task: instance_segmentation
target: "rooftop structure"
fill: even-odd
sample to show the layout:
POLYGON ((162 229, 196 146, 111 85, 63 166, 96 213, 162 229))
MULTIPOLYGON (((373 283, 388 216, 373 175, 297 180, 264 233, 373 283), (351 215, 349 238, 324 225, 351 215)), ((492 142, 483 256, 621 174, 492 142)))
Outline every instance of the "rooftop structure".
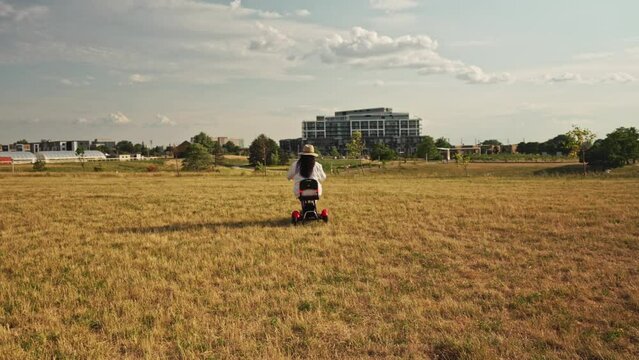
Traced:
POLYGON ((305 143, 311 143, 323 153, 329 153, 333 147, 343 154, 346 153, 346 145, 351 139, 354 132, 360 132, 368 149, 375 144, 385 144, 399 153, 413 154, 421 140, 421 118, 411 117, 407 112, 393 112, 392 108, 381 107, 373 108, 339 111, 335 112, 333 116, 317 116, 315 121, 302 121, 302 139, 281 140, 281 145, 286 151, 295 152, 305 143))

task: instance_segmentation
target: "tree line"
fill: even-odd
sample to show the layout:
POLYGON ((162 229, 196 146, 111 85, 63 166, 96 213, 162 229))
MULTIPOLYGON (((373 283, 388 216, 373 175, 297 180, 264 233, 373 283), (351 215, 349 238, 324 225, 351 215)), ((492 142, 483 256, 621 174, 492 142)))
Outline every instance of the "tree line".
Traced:
MULTIPOLYGON (((522 142, 517 144, 516 151, 521 154, 557 154, 577 158, 586 165, 588 163, 594 166, 609 168, 622 166, 636 162, 639 157, 639 133, 634 127, 617 129, 602 139, 595 140, 596 136, 592 131, 574 126, 568 133, 558 135, 544 142, 522 142)), ((285 152, 279 146, 276 141, 263 134, 254 139, 245 153, 241 148, 231 142, 221 145, 203 131, 191 138, 191 144, 184 154, 183 169, 188 170, 203 170, 220 165, 227 154, 238 154, 247 155, 250 166, 256 167, 288 164, 296 155, 285 152)), ((398 159, 399 154, 387 145, 382 143, 377 143, 367 147, 361 134, 356 131, 347 146, 347 157, 360 160, 366 151, 372 160, 387 161, 398 159)), ((436 139, 428 135, 423 137, 414 154, 404 154, 435 161, 443 159, 439 148, 453 148, 449 141, 442 137, 436 139)), ((158 146, 150 150, 142 144, 135 144, 125 140, 117 143, 115 149, 97 149, 107 153, 114 151, 121 153, 139 153, 159 156, 175 150, 170 147, 166 148, 158 146)), ((485 140, 481 145, 498 149, 503 145, 497 140, 485 140)), ((342 156, 336 147, 332 147, 328 155, 332 157, 342 156)))

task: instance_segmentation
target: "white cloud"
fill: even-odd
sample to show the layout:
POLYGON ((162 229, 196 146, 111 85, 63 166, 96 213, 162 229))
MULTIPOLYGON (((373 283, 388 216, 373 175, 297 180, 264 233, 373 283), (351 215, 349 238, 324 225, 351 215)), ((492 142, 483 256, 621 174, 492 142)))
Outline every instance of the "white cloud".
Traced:
POLYGON ((596 52, 592 53, 584 53, 573 56, 573 59, 578 60, 586 61, 604 59, 614 56, 614 53, 610 52, 596 52))
POLYGON ((51 2, 49 15, 40 23, 8 28, 5 36, 3 21, 0 25, 3 36, 0 64, 17 64, 24 65, 51 62, 88 65, 127 76, 121 85, 138 83, 149 79, 128 76, 143 71, 154 74, 152 80, 160 78, 168 82, 181 82, 201 84, 223 83, 235 79, 272 79, 297 81, 305 75, 293 69, 303 64, 304 55, 312 52, 316 43, 334 30, 318 25, 299 21, 299 16, 292 13, 284 15, 271 11, 246 8, 237 0, 232 5, 190 0, 138 0, 134 1, 67 0, 51 2), (256 20, 261 20, 263 27, 255 27, 256 20), (250 45, 257 51, 247 51, 250 45), (90 27, 90 31, 76 31, 90 27), (115 27, 112 19, 118 19, 115 27))
POLYGON ((257 39, 252 40, 249 45, 250 50, 269 52, 277 52, 285 49, 295 44, 294 41, 274 27, 264 25, 258 22, 257 25, 261 32, 261 36, 257 39))
POLYGON ((86 77, 82 79, 76 79, 62 78, 58 80, 59 83, 65 86, 71 87, 75 87, 88 86, 92 84, 93 78, 90 77, 86 77))
POLYGON ((637 80, 633 75, 623 72, 618 72, 605 74, 605 75, 597 74, 588 76, 584 76, 578 73, 568 72, 556 74, 547 74, 542 77, 542 82, 547 83, 568 83, 589 84, 589 85, 601 83, 620 83, 622 84, 634 82, 637 80))
POLYGON ((295 11, 295 15, 299 16, 300 17, 307 17, 311 15, 311 12, 309 10, 305 9, 300 9, 295 11))
POLYGON ((584 82, 580 74, 569 72, 558 74, 546 74, 543 79, 547 83, 556 83, 577 82, 584 82))
POLYGON ((457 78, 465 81, 472 84, 491 84, 511 81, 512 76, 508 73, 493 74, 489 74, 485 73, 482 69, 476 66, 470 65, 472 66, 465 66, 457 70, 457 78))
POLYGON ((143 74, 134 73, 136 74, 132 74, 129 76, 129 80, 130 84, 140 83, 144 83, 152 81, 154 79, 150 76, 142 75, 143 74))
POLYGON ((494 46, 498 43, 494 40, 467 40, 463 41, 454 41, 447 45, 450 47, 487 47, 494 46))
POLYGON ((259 11, 258 14, 259 17, 266 19, 278 19, 282 17, 282 16, 280 13, 272 11, 259 11))
POLYGON ((370 5, 373 9, 378 10, 389 12, 402 11, 417 7, 419 2, 416 0, 369 0, 370 5))
POLYGON ((35 20, 42 17, 47 14, 48 10, 47 6, 30 6, 18 9, 12 5, 3 1, 0 1, 0 20, 6 20, 18 22, 35 20))
POLYGON ((395 38, 381 35, 374 31, 367 30, 360 27, 354 27, 348 35, 334 34, 324 41, 323 50, 319 55, 324 63, 344 63, 356 66, 383 69, 394 69, 401 68, 416 69, 420 75, 445 74, 450 74, 469 83, 486 84, 509 81, 511 77, 509 73, 494 74, 486 73, 479 67, 465 64, 461 61, 448 59, 437 53, 438 43, 427 36, 423 35, 414 36, 406 35, 395 38))
POLYGON ((175 126, 176 124, 176 122, 172 120, 167 116, 165 115, 157 114, 156 116, 157 122, 158 120, 159 125, 171 126, 175 126))
POLYGON ((634 48, 629 48, 625 49, 625 53, 626 53, 632 56, 639 56, 639 47, 632 47, 634 48))
POLYGON ((120 112, 115 112, 117 113, 111 113, 107 118, 108 122, 118 125, 122 125, 126 124, 131 123, 131 121, 127 116, 120 112))
POLYGON ((230 5, 231 9, 239 9, 241 6, 241 0, 234 0, 230 2, 230 5))
POLYGON ((611 83, 628 83, 638 81, 635 77, 630 74, 621 72, 617 72, 619 73, 613 73, 609 74, 606 76, 601 80, 602 82, 611 83))
POLYGON ((74 122, 74 124, 79 125, 84 125, 92 123, 92 121, 88 119, 84 118, 77 118, 74 122))

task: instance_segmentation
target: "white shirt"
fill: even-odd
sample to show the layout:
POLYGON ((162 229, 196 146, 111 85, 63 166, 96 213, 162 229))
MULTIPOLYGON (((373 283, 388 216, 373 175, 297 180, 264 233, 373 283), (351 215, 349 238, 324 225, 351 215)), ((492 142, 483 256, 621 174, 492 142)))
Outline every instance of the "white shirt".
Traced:
MULTIPOLYGON (((299 185, 302 180, 307 179, 304 177, 302 177, 297 166, 298 160, 294 161, 289 169, 287 176, 287 179, 294 180, 294 186, 293 191, 295 196, 297 197, 299 192, 299 185)), ((319 184, 318 191, 320 196, 322 193, 322 187, 321 182, 326 179, 326 175, 321 164, 318 162, 316 162, 310 177, 308 178, 317 180, 319 184)))

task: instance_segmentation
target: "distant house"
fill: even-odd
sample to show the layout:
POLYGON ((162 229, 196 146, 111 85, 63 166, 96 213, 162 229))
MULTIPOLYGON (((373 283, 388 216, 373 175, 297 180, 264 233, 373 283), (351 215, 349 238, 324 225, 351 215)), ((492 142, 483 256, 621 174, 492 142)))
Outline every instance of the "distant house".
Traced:
POLYGON ((129 154, 119 154, 118 156, 118 160, 121 161, 130 161, 131 159, 131 155, 129 154))
POLYGON ((190 149, 191 144, 189 141, 185 141, 179 145, 175 147, 174 152, 175 156, 179 158, 183 158, 188 150, 190 149))

